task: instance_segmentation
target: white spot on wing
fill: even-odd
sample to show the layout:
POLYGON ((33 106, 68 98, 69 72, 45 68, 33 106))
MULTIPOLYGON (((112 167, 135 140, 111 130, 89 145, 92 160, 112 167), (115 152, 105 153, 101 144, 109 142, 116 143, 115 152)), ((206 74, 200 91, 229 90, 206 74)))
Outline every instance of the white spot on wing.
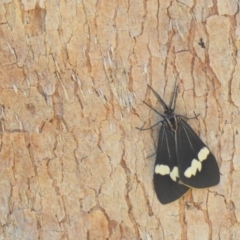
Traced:
POLYGON ((192 176, 192 172, 191 167, 190 167, 186 169, 184 173, 185 177, 190 178, 192 176))
POLYGON ((194 159, 192 162, 191 167, 196 170, 195 171, 194 175, 195 175, 197 170, 200 172, 202 168, 202 166, 201 162, 197 161, 199 160, 194 159))
POLYGON ((179 174, 178 167, 175 166, 172 170, 171 172, 169 166, 161 164, 162 165, 157 164, 159 165, 156 165, 155 169, 155 173, 157 174, 164 175, 162 176, 166 175, 170 175, 170 176, 173 181, 177 181, 177 178, 179 178, 179 174))
POLYGON ((207 147, 203 147, 199 152, 198 155, 198 159, 200 160, 194 159, 193 159, 190 167, 186 169, 184 173, 185 177, 189 178, 196 175, 197 169, 200 172, 202 168, 202 164, 201 162, 207 159, 208 156, 210 152, 208 148, 207 147))
POLYGON ((195 176, 198 169, 199 172, 200 170, 201 172, 202 167, 202 163, 199 161, 195 159, 193 159, 190 167, 185 170, 184 175, 189 178, 192 176, 195 176))
POLYGON ((206 159, 210 152, 208 148, 206 147, 203 148, 199 151, 198 156, 199 161, 201 161, 201 162, 205 160, 206 160, 206 159))
POLYGON ((165 165, 158 165, 160 164, 156 165, 155 170, 155 172, 156 174, 165 175, 170 173, 170 169, 169 166, 165 165))
POLYGON ((172 171, 171 170, 170 177, 171 177, 173 181, 174 181, 178 180, 176 179, 179 178, 178 167, 175 166, 172 171))

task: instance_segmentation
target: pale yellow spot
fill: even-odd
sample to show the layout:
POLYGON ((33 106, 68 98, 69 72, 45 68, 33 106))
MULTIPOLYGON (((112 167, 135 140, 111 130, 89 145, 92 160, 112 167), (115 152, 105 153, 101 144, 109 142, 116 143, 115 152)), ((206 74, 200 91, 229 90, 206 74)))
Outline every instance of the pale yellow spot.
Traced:
POLYGON ((208 156, 210 152, 208 148, 206 147, 203 148, 199 151, 198 156, 199 161, 201 161, 201 162, 207 159, 207 155, 208 156))
POLYGON ((189 178, 196 175, 197 169, 200 172, 202 168, 202 166, 201 162, 195 159, 193 159, 190 167, 185 170, 184 175, 188 178, 189 178))
POLYGON ((178 167, 175 166, 172 171, 171 170, 170 176, 174 182, 175 180, 176 182, 177 178, 179 178, 179 176, 178 167))
POLYGON ((155 169, 155 173, 158 174, 162 175, 166 175, 170 173, 170 169, 169 166, 165 165, 158 165, 160 164, 156 165, 155 169))
POLYGON ((195 159, 192 161, 191 168, 192 168, 194 172, 194 177, 195 175, 197 170, 200 172, 202 168, 202 166, 201 162, 195 159))
POLYGON ((186 176, 184 177, 190 178, 192 174, 191 169, 190 167, 186 169, 184 175, 186 176))

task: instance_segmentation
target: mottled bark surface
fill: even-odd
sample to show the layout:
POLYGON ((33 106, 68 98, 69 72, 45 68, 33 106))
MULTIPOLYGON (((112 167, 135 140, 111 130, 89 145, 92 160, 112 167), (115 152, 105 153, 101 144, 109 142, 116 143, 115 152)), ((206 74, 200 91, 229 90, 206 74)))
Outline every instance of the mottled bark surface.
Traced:
POLYGON ((0 113, 1 141, 0 164, 0 239, 91 239, 104 239, 185 240, 240 239, 240 59, 238 51, 240 47, 240 16, 238 2, 234 0, 166 1, 149 0, 143 1, 100 0, 52 1, 0 0, 0 113), (135 127, 152 125, 160 118, 144 104, 143 100, 162 111, 156 100, 147 87, 149 83, 168 103, 176 77, 178 75, 179 89, 176 113, 190 117, 200 112, 198 119, 188 120, 190 124, 215 155, 220 167, 221 181, 218 186, 202 190, 192 190, 179 200, 167 205, 161 205, 156 198, 152 184, 153 168, 155 156, 149 157, 155 152, 159 127, 140 133, 135 127))

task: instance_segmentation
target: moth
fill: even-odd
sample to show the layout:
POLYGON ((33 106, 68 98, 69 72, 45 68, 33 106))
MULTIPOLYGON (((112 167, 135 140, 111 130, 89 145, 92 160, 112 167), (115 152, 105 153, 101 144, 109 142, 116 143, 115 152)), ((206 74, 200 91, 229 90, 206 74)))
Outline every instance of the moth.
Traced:
POLYGON ((206 145, 202 141, 187 123, 184 116, 174 114, 178 88, 176 84, 168 107, 158 93, 149 85, 148 86, 160 103, 164 110, 164 114, 160 113, 144 101, 144 103, 163 118, 158 122, 149 128, 138 128, 142 130, 150 129, 161 123, 160 133, 159 134, 154 171, 153 181, 156 194, 159 200, 162 204, 166 204, 176 200, 186 193, 191 188, 208 188, 218 184, 220 180, 220 174, 217 162, 214 156, 206 145))

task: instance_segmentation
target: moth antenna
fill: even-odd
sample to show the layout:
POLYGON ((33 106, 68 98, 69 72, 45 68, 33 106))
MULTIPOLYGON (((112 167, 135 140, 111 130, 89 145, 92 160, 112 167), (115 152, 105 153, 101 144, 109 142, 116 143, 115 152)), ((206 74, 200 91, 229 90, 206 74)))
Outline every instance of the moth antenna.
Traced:
POLYGON ((175 110, 177 95, 178 91, 177 78, 176 79, 174 89, 174 91, 173 91, 169 106, 169 108, 173 110, 174 111, 175 110))
POLYGON ((165 116, 160 113, 150 105, 144 101, 142 102, 155 112, 162 117, 165 118, 165 116))
POLYGON ((165 109, 163 110, 168 110, 169 108, 160 96, 150 85, 147 85, 153 93, 163 107, 165 109))
POLYGON ((174 112, 175 109, 177 96, 178 90, 178 86, 176 86, 174 92, 174 97, 173 95, 174 99, 173 97, 173 103, 171 104, 171 108, 174 112))

